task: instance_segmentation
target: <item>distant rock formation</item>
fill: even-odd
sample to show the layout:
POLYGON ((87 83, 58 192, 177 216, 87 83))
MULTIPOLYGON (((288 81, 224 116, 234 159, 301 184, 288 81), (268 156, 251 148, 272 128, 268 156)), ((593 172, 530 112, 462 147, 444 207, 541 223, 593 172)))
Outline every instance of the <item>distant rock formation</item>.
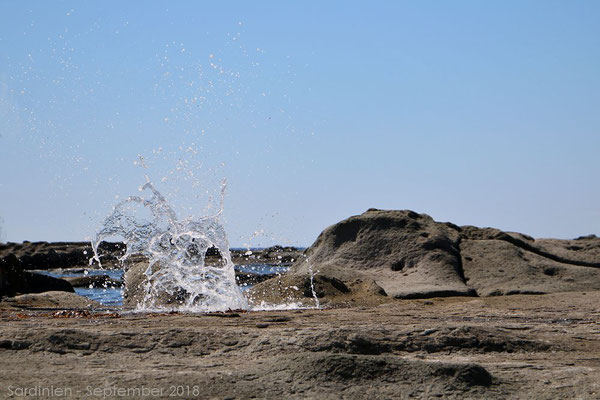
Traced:
MULTIPOLYGON (((90 242, 32 242, 26 241, 22 243, 0 243, 0 259, 11 254, 17 257, 22 268, 26 270, 39 270, 62 269, 77 267, 97 267, 97 263, 89 264, 94 254, 90 242)), ((268 264, 288 266, 299 258, 304 249, 277 245, 263 249, 230 249, 233 262, 237 265, 260 264, 268 264)), ((99 246, 99 257, 104 268, 123 268, 118 259, 125 254, 127 244, 120 242, 103 242, 99 246)), ((206 258, 212 262, 215 262, 222 257, 216 247, 210 247, 206 253, 206 258)), ((125 265, 129 266, 141 262, 147 261, 146 257, 140 254, 130 255, 125 265)))
POLYGON ((365 293, 362 289, 353 294, 351 286, 369 281, 370 295, 379 293, 374 288, 380 287, 390 297, 406 299, 452 296, 483 296, 517 294, 536 294, 600 289, 600 239, 593 235, 572 240, 536 239, 522 234, 505 232, 492 228, 460 227, 450 223, 435 222, 430 216, 407 210, 398 211, 370 209, 363 214, 351 217, 325 229, 314 243, 292 267, 288 276, 272 279, 256 285, 250 292, 254 302, 271 301, 278 295, 287 299, 312 297, 312 293, 302 290, 291 290, 301 282, 305 286, 310 266, 315 273, 315 293, 327 299, 363 300, 365 293), (329 296, 321 288, 332 284, 318 283, 333 280, 341 282, 329 296))
MULTIPOLYGON (((88 266, 90 260, 94 254, 90 242, 26 242, 20 243, 12 243, 0 244, 0 258, 12 254, 18 258, 20 266, 26 270, 34 269, 41 270, 76 267, 77 266, 88 266)), ((102 262, 110 265, 115 264, 118 257, 125 253, 126 246, 122 243, 103 242, 99 244, 100 256, 102 262)))

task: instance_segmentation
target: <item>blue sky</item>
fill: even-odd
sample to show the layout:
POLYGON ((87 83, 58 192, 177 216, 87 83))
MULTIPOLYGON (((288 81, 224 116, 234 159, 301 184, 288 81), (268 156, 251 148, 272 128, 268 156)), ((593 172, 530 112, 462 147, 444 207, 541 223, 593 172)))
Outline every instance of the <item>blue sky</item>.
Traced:
POLYGON ((203 215, 224 177, 228 183, 224 218, 232 245, 262 246, 277 243, 309 245, 324 227, 372 207, 414 210, 432 215, 435 219, 519 231, 539 237, 571 237, 600 232, 600 162, 600 3, 593 1, 246 2, 4 2, 0 3, 0 232, 2 240, 81 240, 92 236, 117 200, 136 193, 146 174, 168 198, 181 217, 203 215), (146 169, 135 164, 142 155, 146 169))

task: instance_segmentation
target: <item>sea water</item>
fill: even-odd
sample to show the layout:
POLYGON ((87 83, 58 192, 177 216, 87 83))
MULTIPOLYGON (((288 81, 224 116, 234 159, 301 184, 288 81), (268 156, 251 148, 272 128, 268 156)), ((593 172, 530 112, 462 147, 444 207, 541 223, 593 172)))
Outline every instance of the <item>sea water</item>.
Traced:
MULTIPOLYGON (((123 288, 119 285, 107 284, 103 286, 79 287, 74 288, 76 294, 86 297, 108 307, 119 307, 123 305, 123 288)), ((32 271, 57 278, 78 277, 98 275, 107 275, 114 280, 123 282, 124 278, 124 270, 120 269, 83 269, 79 270, 55 270, 51 271, 43 270, 32 271)), ((252 273, 257 275, 270 274, 283 274, 287 272, 290 267, 258 263, 254 264, 240 265, 235 265, 235 272, 252 273)), ((248 284, 243 285, 239 285, 242 292, 249 290, 254 285, 248 284)), ((252 249, 255 250, 262 250, 262 248, 252 249)), ((284 306, 290 308, 288 304, 284 306)), ((271 307, 275 309, 276 305, 271 307)))

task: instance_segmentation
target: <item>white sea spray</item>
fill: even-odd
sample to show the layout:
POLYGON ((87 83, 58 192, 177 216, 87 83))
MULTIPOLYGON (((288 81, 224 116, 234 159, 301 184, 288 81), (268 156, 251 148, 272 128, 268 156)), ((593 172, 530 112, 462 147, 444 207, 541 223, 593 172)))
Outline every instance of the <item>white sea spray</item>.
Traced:
POLYGON ((112 213, 105 219, 102 227, 92 242, 95 261, 100 262, 98 247, 103 240, 118 237, 123 239, 127 249, 120 259, 126 269, 128 259, 135 254, 142 254, 148 258, 148 266, 145 272, 144 298, 138 304, 138 310, 154 310, 175 309, 185 311, 202 312, 223 311, 248 308, 248 303, 237 285, 226 232, 220 220, 223 209, 223 202, 226 185, 224 181, 221 190, 221 205, 217 214, 195 218, 191 217, 180 220, 165 199, 146 176, 146 183, 140 188, 143 194, 139 196, 131 196, 114 206, 112 213), (221 257, 218 262, 207 263, 206 254, 209 249, 217 249, 221 257), (159 299, 165 295, 180 299, 178 303, 165 306, 159 299), (149 212, 151 218, 144 218, 143 214, 149 212))

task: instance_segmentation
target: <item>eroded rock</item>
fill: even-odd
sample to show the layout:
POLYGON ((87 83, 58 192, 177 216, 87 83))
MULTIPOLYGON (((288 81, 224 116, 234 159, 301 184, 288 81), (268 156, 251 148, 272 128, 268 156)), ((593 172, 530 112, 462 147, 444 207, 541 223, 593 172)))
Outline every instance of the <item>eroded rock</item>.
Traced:
MULTIPOLYGON (((273 293, 278 293, 282 299, 297 298, 305 294, 306 279, 312 270, 317 284, 320 278, 348 286, 352 281, 372 282, 383 289, 388 296, 405 299, 428 298, 432 297, 552 293, 600 289, 600 239, 593 235, 578 238, 574 240, 536 239, 521 233, 505 232, 494 228, 460 227, 450 223, 435 222, 430 216, 407 210, 392 211, 371 209, 360 215, 351 217, 325 229, 315 242, 291 268, 289 278, 277 278, 261 283, 251 290, 254 301, 275 301, 273 293)), ((325 298, 339 296, 344 291, 321 290, 325 298)), ((347 299, 355 297, 351 292, 347 299)))

